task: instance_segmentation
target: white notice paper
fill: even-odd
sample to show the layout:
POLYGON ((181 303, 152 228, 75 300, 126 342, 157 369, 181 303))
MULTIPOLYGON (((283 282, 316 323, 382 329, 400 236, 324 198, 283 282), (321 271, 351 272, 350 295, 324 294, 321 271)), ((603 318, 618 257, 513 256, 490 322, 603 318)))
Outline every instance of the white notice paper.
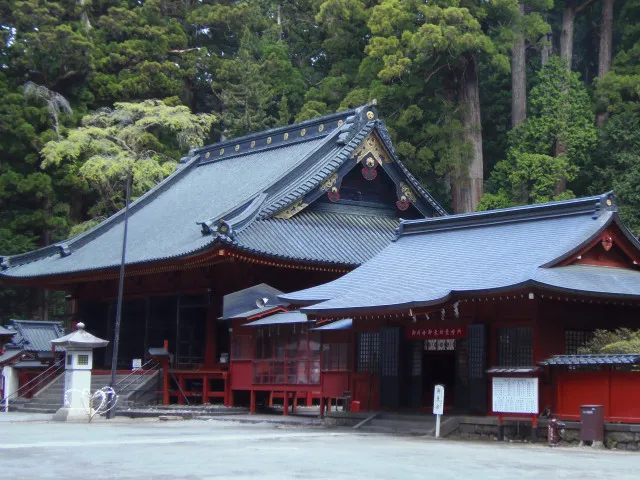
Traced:
POLYGON ((539 414, 538 399, 538 378, 495 377, 493 377, 493 411, 499 413, 526 413, 539 414))

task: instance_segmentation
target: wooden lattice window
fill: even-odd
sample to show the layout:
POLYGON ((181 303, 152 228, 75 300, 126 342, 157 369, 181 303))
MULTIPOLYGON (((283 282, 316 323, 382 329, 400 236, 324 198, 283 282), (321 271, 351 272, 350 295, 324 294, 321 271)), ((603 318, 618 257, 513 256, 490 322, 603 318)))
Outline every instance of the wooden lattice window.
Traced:
POLYGON ((346 371, 349 369, 348 360, 348 353, 349 343, 337 343, 333 344, 322 344, 322 371, 346 371))
POLYGON ((358 334, 357 351, 357 372, 377 373, 379 371, 380 353, 380 336, 378 332, 366 332, 358 334))
POLYGON ((565 354, 570 355, 574 355, 579 353, 578 350, 582 347, 592 338, 594 332, 582 330, 565 330, 565 354))
POLYGON ((236 335, 232 337, 231 354, 231 360, 251 360, 253 356, 252 355, 252 335, 236 335))
POLYGON ((529 327, 512 327, 508 328, 502 328, 498 329, 498 366, 503 367, 516 367, 529 366, 533 364, 533 329, 529 327))

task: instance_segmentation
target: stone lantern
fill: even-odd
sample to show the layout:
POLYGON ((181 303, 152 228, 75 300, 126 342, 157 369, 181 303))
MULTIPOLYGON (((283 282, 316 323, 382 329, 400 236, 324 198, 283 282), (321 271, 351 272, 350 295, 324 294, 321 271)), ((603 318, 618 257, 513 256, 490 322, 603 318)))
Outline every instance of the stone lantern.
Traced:
POLYGON ((51 341, 53 346, 64 348, 66 353, 65 358, 65 404, 54 415, 53 420, 62 421, 89 421, 92 413, 90 409, 91 393, 91 375, 93 356, 93 349, 106 346, 109 342, 99 338, 87 332, 83 323, 78 323, 75 332, 51 341))

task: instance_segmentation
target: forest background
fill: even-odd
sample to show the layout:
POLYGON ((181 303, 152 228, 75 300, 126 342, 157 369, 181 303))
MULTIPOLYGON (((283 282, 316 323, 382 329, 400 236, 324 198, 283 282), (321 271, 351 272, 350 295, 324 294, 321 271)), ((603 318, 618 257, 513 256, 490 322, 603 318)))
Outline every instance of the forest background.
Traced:
MULTIPOLYGON (((640 229, 640 0, 420 0, 262 0, 240 1, 178 0, 0 0, 0 251, 4 256, 36 249, 84 230, 124 206, 124 172, 135 154, 134 198, 171 173, 191 147, 359 106, 374 100, 392 135, 396 150, 423 184, 449 211, 457 213, 595 194, 614 189, 625 221, 637 236, 640 229), (133 150, 122 139, 135 137, 138 142, 133 150)), ((52 318, 62 313, 64 303, 57 294, 45 300, 42 292, 0 286, 0 318, 52 318)))

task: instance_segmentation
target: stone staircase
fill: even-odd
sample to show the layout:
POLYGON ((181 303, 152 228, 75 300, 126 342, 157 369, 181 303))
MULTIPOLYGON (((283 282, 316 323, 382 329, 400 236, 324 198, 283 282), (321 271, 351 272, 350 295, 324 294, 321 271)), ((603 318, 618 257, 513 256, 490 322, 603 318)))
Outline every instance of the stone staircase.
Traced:
MULTIPOLYGON (((64 399, 64 372, 40 390, 30 399, 19 398, 9 402, 11 411, 34 413, 54 413, 63 405, 64 399)), ((151 398, 155 397, 159 372, 155 371, 141 375, 135 375, 128 377, 124 375, 116 375, 116 384, 120 384, 118 408, 128 407, 136 403, 143 403, 151 398)), ((95 391, 110 384, 110 375, 98 374, 92 374, 91 390, 95 391)))

